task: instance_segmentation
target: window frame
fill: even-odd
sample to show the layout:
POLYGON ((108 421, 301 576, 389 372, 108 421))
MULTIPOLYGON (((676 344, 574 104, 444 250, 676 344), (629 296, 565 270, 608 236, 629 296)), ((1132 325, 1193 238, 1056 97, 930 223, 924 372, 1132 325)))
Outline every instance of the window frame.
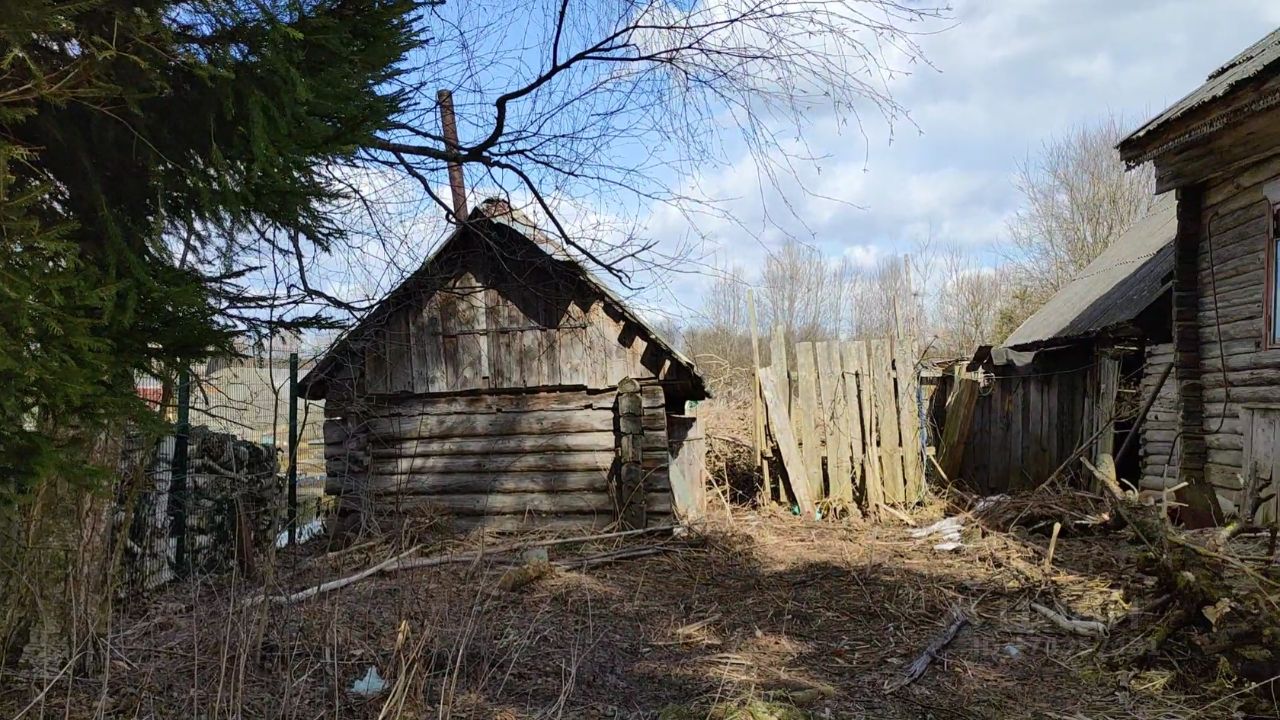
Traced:
POLYGON ((1280 326, 1276 324, 1280 319, 1276 312, 1277 292, 1277 270, 1277 246, 1280 242, 1280 192, 1274 197, 1269 186, 1267 194, 1267 204, 1269 220, 1265 253, 1264 282, 1263 329, 1262 350, 1280 349, 1280 326))

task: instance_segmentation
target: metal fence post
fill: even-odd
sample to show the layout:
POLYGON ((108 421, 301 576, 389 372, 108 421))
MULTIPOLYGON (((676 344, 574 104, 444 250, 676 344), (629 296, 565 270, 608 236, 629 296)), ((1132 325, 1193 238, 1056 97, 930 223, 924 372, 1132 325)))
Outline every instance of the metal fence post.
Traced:
POLYGON ((186 369, 180 373, 177 391, 177 419, 174 431, 175 440, 171 471, 170 501, 172 506, 172 514, 171 534, 176 538, 175 561, 177 574, 184 575, 187 568, 188 460, 188 450, 190 398, 190 376, 186 369))
POLYGON ((288 488, 288 539, 290 545, 295 544, 297 539, 297 520, 298 516, 297 493, 298 421, 298 354, 294 351, 289 358, 289 403, 288 460, 287 478, 288 488))

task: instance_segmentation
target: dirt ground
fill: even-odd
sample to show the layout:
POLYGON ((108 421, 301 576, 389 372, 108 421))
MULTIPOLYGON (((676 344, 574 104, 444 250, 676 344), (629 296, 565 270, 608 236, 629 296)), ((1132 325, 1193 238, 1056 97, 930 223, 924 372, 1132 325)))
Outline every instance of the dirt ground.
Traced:
MULTIPOLYGON (((1150 580, 1135 568, 1132 548, 1115 535, 1062 537, 1048 570, 1043 565, 1048 539, 1042 535, 985 531, 968 517, 959 550, 936 550, 937 538, 914 539, 905 524, 808 523, 779 510, 725 512, 682 538, 641 538, 547 549, 552 563, 622 547, 657 546, 658 553, 580 569, 557 569, 514 591, 499 588, 518 554, 379 575, 292 605, 246 604, 263 586, 230 578, 186 583, 128 612, 113 628, 108 673, 59 682, 32 704, 44 683, 7 678, 0 690, 0 715, 33 717, 224 718, 616 718, 785 720, 811 718, 1226 718, 1258 698, 1210 668, 1178 667, 1177 653, 1142 671, 1113 666, 1144 633, 1140 607, 1150 580), (1067 634, 1030 609, 1033 600, 1073 616, 1115 623, 1110 636, 1101 640, 1067 634), (969 620, 919 679, 900 688, 905 669, 960 613, 969 620), (361 697, 350 688, 373 666, 388 685, 375 697, 361 697)), ((279 557, 272 592, 300 589, 374 565, 397 551, 389 544, 377 544, 330 559, 296 555, 279 557)), ((921 526, 942 516, 936 508, 914 519, 921 526)))

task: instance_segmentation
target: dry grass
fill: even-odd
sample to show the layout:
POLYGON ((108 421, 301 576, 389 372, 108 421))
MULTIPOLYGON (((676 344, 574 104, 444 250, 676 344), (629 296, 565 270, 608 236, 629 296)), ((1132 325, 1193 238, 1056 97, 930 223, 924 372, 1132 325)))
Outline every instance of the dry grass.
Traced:
MULTIPOLYGON (((1228 717, 1249 696, 1210 671, 1193 684, 1171 666, 1136 671, 1108 667, 1107 654, 1142 634, 1144 622, 1130 612, 1145 596, 1148 581, 1135 568, 1130 548, 1115 536, 1081 535, 1060 539, 1052 568, 1043 568, 1045 538, 968 528, 962 550, 943 554, 897 527, 805 522, 776 511, 736 511, 675 542, 671 552, 578 570, 559 569, 512 593, 497 588, 516 555, 379 576, 290 607, 243 607, 242 599, 261 590, 230 578, 176 587, 131 617, 118 619, 111 638, 113 664, 109 677, 64 679, 31 708, 26 717, 389 718, 631 718, 750 717, 743 708, 774 707, 776 717, 1145 718, 1228 717), (885 691, 958 608, 972 620, 921 680, 892 693, 885 691), (1104 642, 1066 635, 1029 609, 1032 600, 1078 617, 1123 621, 1104 642), (376 699, 358 698, 347 689, 372 664, 390 684, 376 699)), ((396 551, 391 541, 329 559, 281 558, 279 590, 300 588, 374 564, 396 551)), ((0 715, 9 717, 27 705, 44 684, 9 677, 0 691, 0 715)), ((611 550, 599 545, 551 549, 552 562, 611 550)))

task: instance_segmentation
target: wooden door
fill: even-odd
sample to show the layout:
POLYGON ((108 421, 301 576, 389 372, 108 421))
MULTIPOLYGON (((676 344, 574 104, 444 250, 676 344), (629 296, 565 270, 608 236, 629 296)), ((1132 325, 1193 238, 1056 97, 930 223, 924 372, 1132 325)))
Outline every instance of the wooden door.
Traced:
POLYGON ((1261 505, 1255 515, 1255 523, 1264 524, 1276 522, 1278 517, 1276 496, 1280 490, 1280 446, 1280 406, 1254 406, 1246 405, 1241 408, 1241 429, 1243 436, 1243 466, 1241 474, 1242 487, 1235 495, 1240 514, 1247 512, 1254 498, 1272 495, 1271 499, 1261 505))

